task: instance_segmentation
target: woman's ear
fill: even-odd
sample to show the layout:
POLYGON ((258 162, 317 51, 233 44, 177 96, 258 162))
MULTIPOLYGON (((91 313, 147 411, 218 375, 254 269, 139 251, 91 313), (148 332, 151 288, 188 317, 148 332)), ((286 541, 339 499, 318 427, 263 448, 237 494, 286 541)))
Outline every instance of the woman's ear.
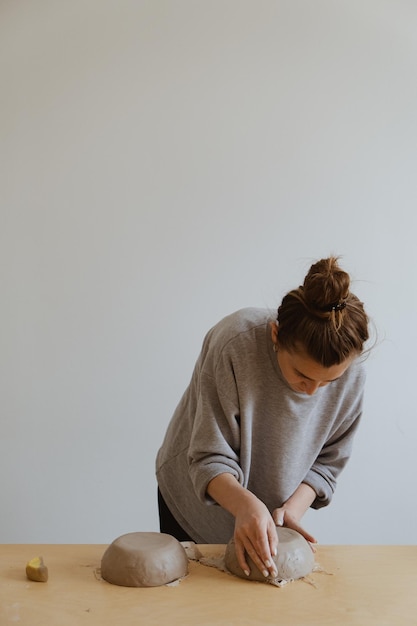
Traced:
POLYGON ((271 331, 271 335, 273 343, 276 344, 278 343, 278 323, 277 321, 273 321, 270 323, 271 331))

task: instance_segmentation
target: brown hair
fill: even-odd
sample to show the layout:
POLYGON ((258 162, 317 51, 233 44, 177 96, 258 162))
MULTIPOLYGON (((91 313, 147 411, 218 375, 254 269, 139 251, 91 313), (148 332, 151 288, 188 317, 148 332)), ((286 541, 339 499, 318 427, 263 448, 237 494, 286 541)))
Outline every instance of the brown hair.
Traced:
POLYGON ((368 326, 369 320, 362 303, 350 290, 350 277, 338 264, 338 258, 331 257, 321 260, 312 265, 305 278, 303 285, 285 295, 278 310, 278 340, 281 347, 289 351, 303 348, 308 356, 325 367, 340 364, 348 358, 362 352, 364 344, 369 337, 368 326))

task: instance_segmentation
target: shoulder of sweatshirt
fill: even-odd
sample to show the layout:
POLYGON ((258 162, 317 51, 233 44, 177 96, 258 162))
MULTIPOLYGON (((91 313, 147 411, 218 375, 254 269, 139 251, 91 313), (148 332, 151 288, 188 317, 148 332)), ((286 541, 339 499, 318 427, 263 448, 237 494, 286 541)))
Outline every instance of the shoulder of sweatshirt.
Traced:
POLYGON ((230 314, 223 318, 208 331, 204 339, 201 353, 201 357, 204 361, 209 355, 216 360, 224 351, 226 347, 235 344, 238 350, 242 349, 242 343, 246 343, 246 339, 252 331, 258 328, 265 329, 267 323, 274 318, 268 309, 254 308, 244 308, 230 314))
POLYGON ((208 335, 224 336, 226 338, 230 339, 240 334, 257 327, 266 325, 268 322, 273 320, 274 316, 272 312, 268 309, 264 308, 247 307, 238 310, 224 317, 213 327, 209 331, 208 335))
POLYGON ((363 393, 366 380, 366 371, 363 362, 359 356, 349 367, 339 380, 325 388, 329 390, 331 395, 333 392, 336 397, 341 395, 347 397, 361 397, 363 393))

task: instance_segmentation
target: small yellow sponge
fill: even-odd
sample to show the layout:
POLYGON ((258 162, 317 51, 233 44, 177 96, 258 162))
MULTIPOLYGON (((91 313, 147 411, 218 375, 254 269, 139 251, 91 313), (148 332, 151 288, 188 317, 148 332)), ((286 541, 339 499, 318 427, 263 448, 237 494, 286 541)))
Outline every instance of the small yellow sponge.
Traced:
POLYGON ((42 556, 40 556, 32 559, 27 563, 26 568, 26 574, 28 578, 33 581, 40 582, 46 582, 48 579, 48 569, 44 564, 42 556))

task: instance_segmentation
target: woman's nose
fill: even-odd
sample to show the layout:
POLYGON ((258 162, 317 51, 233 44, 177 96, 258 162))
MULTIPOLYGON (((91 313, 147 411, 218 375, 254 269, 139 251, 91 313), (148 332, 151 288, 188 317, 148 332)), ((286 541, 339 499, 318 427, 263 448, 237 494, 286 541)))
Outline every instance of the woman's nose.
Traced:
POLYGON ((305 391, 308 395, 312 395, 316 392, 320 385, 320 382, 314 381, 304 381, 305 387, 305 391))

